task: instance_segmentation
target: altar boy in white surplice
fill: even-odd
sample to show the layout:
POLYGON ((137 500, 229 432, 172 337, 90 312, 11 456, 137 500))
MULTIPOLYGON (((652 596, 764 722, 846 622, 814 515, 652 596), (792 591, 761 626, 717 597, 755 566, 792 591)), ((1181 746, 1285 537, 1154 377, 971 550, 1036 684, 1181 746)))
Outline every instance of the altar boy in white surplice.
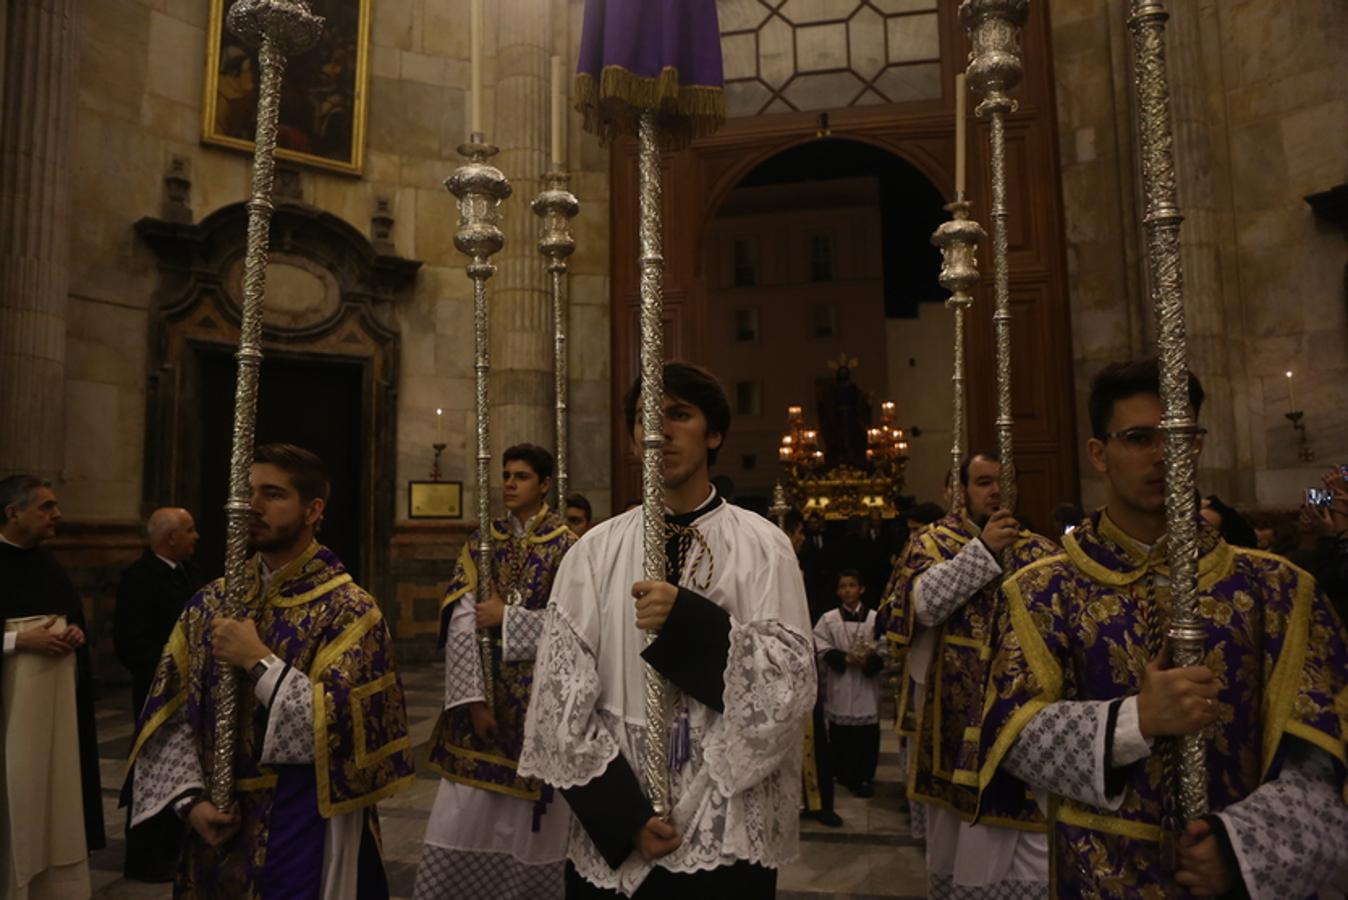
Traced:
MULTIPOLYGON (((802 577, 787 537, 768 520, 725 502, 710 485, 709 467, 729 428, 730 410, 722 387, 708 371, 684 363, 667 363, 664 369, 664 487, 669 581, 654 583, 642 581, 642 509, 633 509, 590 530, 565 557, 555 580, 539 654, 519 771, 561 788, 576 817, 569 842, 568 898, 725 896, 746 900, 774 897, 777 870, 797 853, 802 731, 815 699, 814 651, 802 577), (668 822, 656 817, 647 798, 642 761, 649 741, 669 751, 672 813, 668 822), (643 687, 647 662, 674 685, 668 732, 648 733, 643 687), (646 632, 658 635, 647 648, 646 632)), ((639 383, 627 394, 626 418, 638 446, 642 432, 634 427, 639 383)))

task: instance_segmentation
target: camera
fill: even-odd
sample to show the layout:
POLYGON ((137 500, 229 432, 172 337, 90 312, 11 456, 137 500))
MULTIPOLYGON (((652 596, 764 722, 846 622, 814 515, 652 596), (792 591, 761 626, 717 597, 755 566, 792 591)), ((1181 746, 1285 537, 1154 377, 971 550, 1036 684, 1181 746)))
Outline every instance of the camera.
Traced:
POLYGON ((1313 507, 1326 508, 1332 505, 1333 496, 1330 490, 1312 487, 1307 487, 1305 493, 1305 501, 1307 506, 1313 507))

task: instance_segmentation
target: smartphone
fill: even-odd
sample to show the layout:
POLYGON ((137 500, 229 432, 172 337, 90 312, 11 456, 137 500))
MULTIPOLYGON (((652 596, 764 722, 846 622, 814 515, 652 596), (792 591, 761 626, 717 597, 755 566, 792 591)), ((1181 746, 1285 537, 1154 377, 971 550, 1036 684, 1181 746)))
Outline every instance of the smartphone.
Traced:
POLYGON ((1307 506, 1326 508, 1332 505, 1333 496, 1330 490, 1314 487, 1308 487, 1305 491, 1305 502, 1307 506))

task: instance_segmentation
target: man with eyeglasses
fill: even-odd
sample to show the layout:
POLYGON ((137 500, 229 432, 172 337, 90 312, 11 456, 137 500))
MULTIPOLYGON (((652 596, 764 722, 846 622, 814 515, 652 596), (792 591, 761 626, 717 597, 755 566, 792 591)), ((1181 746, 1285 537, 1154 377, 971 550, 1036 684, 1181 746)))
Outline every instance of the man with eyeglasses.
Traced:
MULTIPOLYGON (((1193 896, 1305 897, 1324 887, 1348 860, 1348 808, 1344 793, 1345 736, 1348 732, 1348 639, 1310 575, 1271 553, 1229 546, 1206 522, 1199 525, 1198 607, 1205 637, 1204 665, 1175 669, 1163 650, 1170 600, 1166 556, 1165 471, 1157 360, 1109 365, 1094 378, 1090 400, 1089 460, 1107 484, 1107 504, 1064 538, 1064 552, 1022 569, 1004 584, 1008 622, 994 656, 984 719, 979 787, 984 804, 1025 784, 1037 791, 1050 816, 1053 878, 1057 896, 1193 896), (1167 753, 1176 737, 1203 734, 1211 815, 1180 822, 1167 775, 1167 753)), ((1203 400, 1202 387, 1191 373, 1188 393, 1196 417, 1203 400)))

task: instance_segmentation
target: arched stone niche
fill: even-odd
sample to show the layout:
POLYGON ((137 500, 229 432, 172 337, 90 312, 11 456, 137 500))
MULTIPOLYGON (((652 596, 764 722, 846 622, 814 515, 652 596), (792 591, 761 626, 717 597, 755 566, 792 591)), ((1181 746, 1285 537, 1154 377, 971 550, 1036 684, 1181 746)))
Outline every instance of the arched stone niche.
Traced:
MULTIPOLYGON (((345 537, 347 562, 378 595, 388 568, 388 551, 394 520, 395 445, 399 342, 393 305, 415 278, 421 262, 379 253, 365 236, 341 218, 304 204, 278 204, 272 223, 264 327, 263 399, 269 390, 268 369, 309 372, 316 390, 337 379, 349 387, 350 401, 345 420, 352 431, 355 462, 346 459, 348 496, 333 499, 332 514, 341 500, 342 519, 357 523, 345 537)), ((227 460, 233 418, 232 359, 238 344, 247 219, 246 205, 239 203, 221 208, 195 224, 145 218, 136 223, 136 233, 159 257, 160 276, 151 310, 143 500, 146 508, 167 504, 187 506, 205 526, 222 529, 224 494, 203 496, 217 478, 222 450, 227 460), (227 397, 220 396, 223 377, 231 387, 227 397)), ((202 551, 209 557, 220 536, 203 527, 202 551)), ((329 538, 338 534, 345 521, 328 529, 329 538)))

